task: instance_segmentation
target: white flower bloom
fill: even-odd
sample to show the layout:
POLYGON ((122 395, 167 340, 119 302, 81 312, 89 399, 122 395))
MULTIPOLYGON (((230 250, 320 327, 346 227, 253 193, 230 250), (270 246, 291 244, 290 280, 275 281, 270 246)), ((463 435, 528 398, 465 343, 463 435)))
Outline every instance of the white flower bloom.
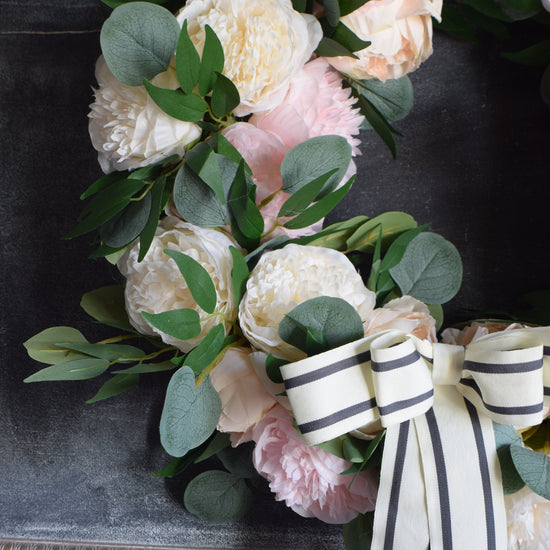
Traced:
POLYGON ((190 0, 177 16, 180 25, 187 19, 190 38, 201 53, 204 46, 205 26, 209 25, 220 39, 225 55, 224 73, 235 85, 240 92, 241 104, 235 111, 236 116, 244 116, 254 112, 268 110, 281 103, 287 91, 291 79, 309 59, 322 37, 322 32, 319 22, 312 16, 295 11, 290 0, 190 0))
MULTIPOLYGON (((118 81, 111 73, 102 55, 96 63, 96 79, 99 86, 95 93, 95 102, 90 105, 89 122, 89 132, 93 146, 98 152, 98 162, 105 173, 124 170, 131 170, 156 163, 172 155, 184 156, 186 146, 200 137, 202 131, 196 124, 175 119, 163 112, 152 100, 143 86, 129 86, 118 81)), ((173 89, 178 87, 174 69, 170 67, 167 71, 156 76, 152 81, 157 86, 173 89)))
POLYGON ((432 54, 432 16, 440 19, 443 0, 371 0, 355 11, 341 18, 342 22, 360 38, 371 42, 370 46, 355 53, 359 59, 348 57, 335 57, 327 58, 328 62, 339 71, 360 79, 377 78, 383 81, 398 78, 414 70, 432 54))
POLYGON ((165 343, 177 346, 180 350, 187 352, 196 346, 209 330, 222 321, 227 334, 237 315, 231 280, 232 258, 229 247, 236 246, 226 233, 214 229, 202 228, 169 216, 161 220, 150 248, 142 262, 138 262, 139 243, 133 244, 117 264, 120 270, 127 280, 125 291, 126 308, 131 324, 140 332, 147 335, 159 335, 165 343), (186 254, 201 264, 209 273, 217 292, 217 303, 215 311, 221 315, 209 315, 196 304, 183 277, 174 261, 164 253, 164 249, 175 250, 186 254), (155 314, 183 308, 190 308, 197 311, 201 319, 202 330, 199 336, 190 340, 182 341, 163 333, 149 324, 141 314, 143 311, 155 314))
POLYGON ((375 304, 375 294, 366 288, 355 268, 345 255, 338 251, 321 247, 290 244, 281 249, 264 253, 248 279, 245 293, 239 308, 239 319, 241 328, 246 338, 257 348, 285 359, 296 360, 304 357, 303 352, 281 340, 278 333, 279 324, 285 315, 301 303, 309 299, 321 296, 337 297, 345 300, 355 308, 363 321, 373 309, 375 304))
POLYGON ((550 542, 550 502, 532 491, 527 486, 513 494, 505 496, 505 501, 507 516, 508 540, 508 550, 548 550, 550 542))

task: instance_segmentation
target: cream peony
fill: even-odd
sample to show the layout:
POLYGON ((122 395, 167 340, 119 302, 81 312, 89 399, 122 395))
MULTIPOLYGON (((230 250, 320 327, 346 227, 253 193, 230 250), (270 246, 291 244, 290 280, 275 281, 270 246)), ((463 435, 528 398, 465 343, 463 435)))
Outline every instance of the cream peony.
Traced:
MULTIPOLYGON (((198 139, 201 134, 200 128, 194 123, 180 121, 164 113, 147 94, 144 86, 129 86, 118 81, 111 73, 102 55, 96 63, 96 79, 99 86, 95 93, 95 102, 90 105, 89 122, 89 132, 93 146, 98 152, 98 160, 103 172, 108 173, 115 171, 131 170, 156 163, 172 155, 184 156, 187 145, 198 139)), ((158 86, 175 89, 178 85, 173 67, 158 75, 151 81, 158 86)))
POLYGON ((230 237, 221 231, 198 227, 169 216, 161 220, 150 248, 142 262, 138 262, 139 242, 129 248, 117 264, 119 269, 126 278, 125 299, 127 312, 131 323, 139 332, 149 335, 159 335, 164 342, 173 345, 186 352, 195 347, 211 328, 223 321, 227 334, 237 315, 231 280, 232 258, 228 247, 236 246, 230 237), (186 254, 199 262, 208 272, 214 283, 217 293, 216 315, 209 315, 196 304, 183 277, 174 261, 164 253, 164 249, 176 250, 186 254), (143 311, 154 314, 188 307, 197 311, 201 319, 202 330, 199 336, 185 341, 179 340, 163 333, 149 324, 141 314, 143 311))
POLYGON ((508 550, 547 550, 550 542, 550 502, 532 491, 527 486, 513 494, 505 496, 505 501, 507 517, 508 539, 508 550))
POLYGON ((452 328, 445 329, 441 334, 443 343, 449 344, 466 346, 484 336, 497 332, 526 328, 528 326, 517 323, 511 323, 492 321, 481 322, 475 321, 462 329, 452 328))
POLYGON ((377 78, 383 81, 389 78, 396 79, 414 70, 432 54, 432 16, 440 20, 442 5, 442 0, 371 0, 355 11, 341 18, 341 21, 362 39, 370 41, 371 45, 361 51, 355 52, 359 59, 348 57, 335 57, 327 58, 330 64, 341 72, 359 79, 377 78))
POLYGON ((338 251, 321 247, 290 244, 281 249, 264 253, 248 279, 245 293, 239 308, 239 322, 244 335, 253 345, 267 353, 272 352, 275 356, 291 360, 296 360, 304 357, 304 353, 296 348, 282 341, 278 333, 278 327, 285 314, 301 303, 309 299, 321 296, 337 297, 345 300, 357 310, 361 318, 365 321, 375 304, 375 294, 366 288, 360 276, 346 256, 338 251))
POLYGON ((253 112, 267 110, 281 103, 286 93, 290 80, 309 59, 322 37, 322 32, 319 22, 311 15, 301 14, 293 9, 291 0, 190 0, 177 16, 180 25, 187 19, 189 34, 197 49, 202 52, 205 36, 204 29, 207 24, 213 29, 222 44, 225 56, 224 74, 236 85, 241 97, 241 104, 235 111, 236 116, 244 116, 253 112))
POLYGON ((284 500, 287 505, 303 517, 315 517, 327 523, 340 524, 349 522, 358 515, 374 509, 377 489, 376 475, 371 471, 363 472, 355 477, 339 475, 352 464, 315 446, 306 446, 292 424, 292 415, 281 406, 276 406, 262 418, 253 431, 253 438, 256 444, 253 454, 254 465, 258 472, 268 480, 270 488, 275 494, 277 500, 284 500))
POLYGON ((218 431, 231 433, 232 445, 236 446, 244 442, 251 441, 252 437, 251 431, 254 426, 277 402, 273 396, 269 393, 256 373, 254 362, 254 355, 261 355, 264 362, 266 356, 260 352, 254 352, 249 348, 230 348, 225 354, 223 358, 210 374, 210 379, 222 402, 222 411, 217 427, 218 431))
POLYGON ((435 326, 435 320, 431 315, 427 306, 420 301, 410 296, 402 296, 402 297, 392 300, 383 306, 372 311, 364 324, 366 336, 385 330, 392 329, 402 330, 419 338, 428 340, 433 343, 437 341, 435 326))

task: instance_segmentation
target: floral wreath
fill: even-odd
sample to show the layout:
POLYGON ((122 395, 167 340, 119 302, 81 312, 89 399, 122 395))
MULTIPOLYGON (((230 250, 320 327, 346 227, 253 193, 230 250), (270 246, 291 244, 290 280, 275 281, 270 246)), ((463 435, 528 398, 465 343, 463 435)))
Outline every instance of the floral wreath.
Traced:
MULTIPOLYGON (((186 485, 185 508, 207 522, 228 522, 243 518, 253 501, 252 486, 264 478, 277 498, 301 515, 344 526, 345 548, 510 548, 543 547, 550 534, 550 421, 550 329, 521 323, 479 322, 437 333, 443 322, 442 304, 453 298, 462 283, 462 264, 456 247, 403 212, 385 212, 373 218, 359 216, 323 227, 323 220, 353 187, 360 129, 373 129, 396 156, 394 123, 412 108, 412 87, 407 75, 432 53, 432 18, 451 31, 463 30, 456 21, 479 9, 474 21, 485 28, 492 16, 502 25, 531 17, 546 17, 547 4, 509 0, 442 4, 442 0, 191 0, 173 9, 169 0, 145 2, 103 0, 114 9, 101 30, 102 55, 96 65, 97 86, 89 117, 89 133, 104 175, 80 196, 87 203, 68 239, 94 232, 97 247, 91 256, 116 263, 125 283, 85 293, 80 304, 93 319, 124 332, 92 344, 74 327, 49 327, 24 343, 30 357, 48 365, 24 381, 85 380, 110 375, 90 402, 113 397, 134 387, 141 377, 172 371, 160 422, 161 444, 173 459, 157 476, 181 476, 188 467, 217 455, 223 466, 200 473, 186 485)), ((516 62, 543 59, 541 43, 509 57, 516 62)), ((547 68, 540 88, 545 98, 549 92, 547 68)))

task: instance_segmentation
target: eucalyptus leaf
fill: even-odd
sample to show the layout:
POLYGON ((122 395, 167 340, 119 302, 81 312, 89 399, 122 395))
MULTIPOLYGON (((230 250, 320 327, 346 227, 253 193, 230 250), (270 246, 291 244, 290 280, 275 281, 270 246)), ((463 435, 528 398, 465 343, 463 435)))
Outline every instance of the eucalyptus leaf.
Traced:
POLYGON ((117 7, 103 25, 100 36, 101 47, 106 63, 115 77, 122 82, 131 86, 141 85, 144 79, 150 79, 159 73, 166 70, 176 49, 180 28, 176 18, 166 9, 154 4, 143 2, 133 2, 117 7))
POLYGON ((306 301, 298 305, 283 318, 279 325, 279 334, 282 340, 303 351, 308 355, 314 355, 359 339, 363 337, 364 333, 361 319, 354 307, 343 299, 325 296, 321 296, 306 301), (317 336, 322 335, 322 339, 317 336))
POLYGON ((347 247, 346 243, 350 236, 370 218, 364 216, 357 216, 341 222, 337 222, 310 236, 303 237, 293 240, 294 243, 305 245, 313 245, 345 251, 347 247))
POLYGON ((198 389, 195 385, 195 375, 189 367, 184 366, 174 373, 168 386, 160 423, 160 431, 161 443, 168 454, 177 457, 183 456, 190 450, 197 447, 209 438, 215 429, 221 413, 221 401, 207 376, 198 389))
POLYGON ((80 305, 86 313, 99 322, 108 326, 131 332, 135 332, 128 319, 125 307, 124 289, 118 285, 109 285, 86 293, 81 297, 80 305))
POLYGON ((189 36, 187 28, 188 21, 184 19, 177 45, 175 63, 176 74, 182 90, 187 94, 191 93, 198 83, 200 66, 200 57, 194 45, 189 36))
POLYGON ((101 375, 109 366, 109 362, 102 359, 92 358, 84 358, 56 364, 45 368, 24 379, 26 383, 34 382, 53 381, 67 381, 88 379, 101 375))
POLYGON ((205 25, 204 31, 205 33, 205 39, 199 71, 199 92, 202 97, 206 96, 212 89, 216 80, 216 73, 222 73, 224 65, 224 55, 223 48, 216 34, 209 25, 205 25))
POLYGON ((153 363, 140 363, 136 365, 120 370, 110 371, 114 374, 145 374, 162 372, 172 370, 173 370, 177 367, 170 361, 163 361, 165 362, 153 363))
POLYGON ((366 119, 367 123, 374 129, 390 150, 394 159, 396 158, 396 145, 392 134, 397 133, 392 127, 381 112, 374 106, 374 104, 363 96, 359 97, 359 105, 361 112, 366 119))
POLYGON ((222 324, 218 324, 210 330, 197 346, 185 358, 183 365, 191 368, 195 375, 199 375, 207 367, 214 361, 222 349, 225 341, 225 332, 222 324))
POLYGON ((497 5, 499 5, 503 12, 511 19, 515 21, 524 20, 534 16, 543 10, 540 0, 496 0, 497 5))
POLYGON ((540 453, 513 443, 510 447, 510 452, 513 463, 519 475, 525 483, 531 490, 546 499, 550 500, 550 457, 542 453, 540 453))
POLYGON ((277 384, 282 384, 283 380, 282 375, 280 371, 280 367, 288 363, 288 360, 279 358, 274 356, 270 353, 266 358, 265 363, 265 367, 267 375, 271 381, 277 384))
POLYGON ((56 344, 60 342, 83 343, 87 343, 87 340, 81 332, 71 327, 63 326, 51 327, 40 332, 23 343, 29 356, 33 359, 40 362, 52 365, 58 364, 73 360, 78 354, 73 353, 69 350, 65 349, 59 349, 56 344))
POLYGON ((429 310, 430 314, 435 320, 435 331, 439 331, 443 325, 444 319, 444 312, 442 306, 439 304, 431 304, 427 306, 429 310))
POLYGON ((210 146, 205 142, 200 142, 187 153, 186 160, 187 166, 193 170, 200 178, 204 182, 213 190, 222 204, 226 203, 226 194, 224 190, 222 178, 222 172, 220 164, 218 160, 218 156, 210 146))
POLYGON ((369 512, 365 514, 360 514, 353 520, 344 525, 343 528, 344 542, 346 550, 370 550, 373 536, 374 516, 374 512, 369 512))
POLYGON ((510 450, 510 445, 504 445, 497 449, 497 453, 501 470, 504 495, 512 494, 522 489, 525 485, 514 464, 510 450))
POLYGON ((389 271, 391 275, 398 285, 402 293, 410 295, 428 304, 441 304, 447 302, 458 292, 462 279, 462 264, 459 253, 451 243, 435 233, 421 233, 411 241, 400 262, 389 271))
POLYGON ((239 250, 231 245, 230 252, 233 260, 231 274, 233 291, 236 305, 238 306, 246 290, 246 283, 250 273, 245 259, 239 250))
POLYGON ((190 482, 185 491, 184 498, 185 508, 204 521, 212 523, 223 523, 235 521, 243 517, 249 509, 252 499, 252 495, 246 484, 245 480, 233 474, 216 470, 201 473, 190 482))
POLYGON ((208 109, 206 102, 196 94, 191 92, 187 94, 179 90, 175 90, 158 87, 145 79, 143 83, 148 93, 156 104, 166 113, 172 117, 181 121, 194 122, 201 120, 208 109))
POLYGON ((254 448, 254 444, 252 441, 247 443, 243 443, 235 447, 228 446, 216 454, 225 468, 231 473, 242 478, 248 479, 258 477, 259 475, 253 465, 252 455, 254 448))
POLYGON ((143 317, 153 326, 162 332, 180 340, 185 340, 197 337, 201 331, 201 327, 199 314, 193 309, 185 308, 154 314, 142 312, 143 317))
POLYGON ((145 227, 150 214, 151 206, 151 197, 149 193, 140 200, 131 202, 120 212, 100 227, 100 239, 108 246, 114 248, 121 248, 132 242, 138 237, 145 227))
POLYGON ((90 185, 80 196, 80 200, 84 200, 122 180, 126 179, 128 175, 128 171, 123 171, 119 172, 117 171, 106 175, 100 178, 90 185))
POLYGON ((230 224, 230 217, 226 206, 222 204, 214 191, 190 168, 185 163, 180 169, 177 174, 174 186, 174 193, 173 197, 176 208, 180 215, 190 223, 205 227, 220 227, 230 224))
MULTIPOLYGON (((413 86, 408 76, 404 76, 398 79, 389 79, 384 82, 376 79, 358 81, 362 95, 374 105, 381 115, 387 120, 391 122, 400 120, 407 116, 413 107, 414 97, 413 86)), ((363 128, 372 128, 371 124, 367 122, 363 128)))
POLYGON ((89 404, 115 396, 127 391, 128 391, 136 386, 139 380, 139 374, 116 374, 104 383, 94 397, 93 397, 85 402, 89 404))
POLYGON ((252 175, 252 171, 240 153, 221 133, 216 133, 209 142, 213 148, 215 152, 232 161, 237 165, 244 163, 245 171, 250 175, 252 175))
POLYGON ((516 429, 512 426, 493 422, 493 426, 496 446, 497 450, 505 446, 509 446, 512 444, 522 444, 522 438, 516 429))
POLYGON ((346 139, 340 136, 329 135, 311 138, 293 147, 285 156, 281 165, 281 174, 283 181, 282 190, 290 194, 294 193, 312 181, 332 171, 337 170, 325 185, 324 190, 325 194, 333 190, 342 180, 351 160, 352 149, 346 139))
POLYGON ((164 253, 174 260, 180 272, 184 278, 194 300, 202 309, 208 313, 213 313, 217 303, 217 293, 213 282, 208 272, 198 261, 183 253, 175 250, 165 249, 164 253))
POLYGON ((211 103, 212 112, 216 117, 221 118, 231 113, 240 103, 240 96, 238 90, 231 80, 230 80, 221 73, 216 73, 216 80, 215 80, 212 92, 211 103))
POLYGON ((71 350, 94 357, 110 361, 122 361, 120 362, 136 361, 145 356, 145 352, 140 349, 133 346, 119 344, 99 343, 77 342, 73 343, 65 342, 56 345, 61 349, 71 350))

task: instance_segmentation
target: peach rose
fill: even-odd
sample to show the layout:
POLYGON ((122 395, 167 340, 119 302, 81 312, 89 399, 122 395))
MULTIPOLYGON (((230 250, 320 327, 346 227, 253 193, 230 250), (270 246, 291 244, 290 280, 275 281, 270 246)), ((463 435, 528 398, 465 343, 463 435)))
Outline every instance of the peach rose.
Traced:
POLYGON ((421 339, 429 340, 431 342, 437 342, 435 326, 435 320, 431 315, 427 306, 420 301, 410 296, 404 296, 390 301, 381 308, 377 308, 371 312, 364 323, 365 331, 365 336, 389 329, 398 329, 413 335, 421 339))
POLYGON ((474 321, 469 325, 460 330, 455 328, 447 328, 441 333, 443 343, 466 346, 482 337, 492 333, 517 329, 526 328, 528 326, 517 323, 495 322, 494 321, 480 322, 474 321))
POLYGON ((215 367, 210 376, 212 384, 219 395, 222 403, 222 411, 217 428, 220 432, 230 432, 233 446, 252 440, 252 428, 277 402, 273 396, 268 392, 256 374, 253 364, 253 356, 257 355, 248 348, 230 348, 225 354, 220 363, 215 367))
POLYGON ((348 57, 335 57, 327 58, 330 64, 341 72, 359 79, 377 78, 383 81, 389 78, 396 79, 414 70, 432 54, 432 16, 440 20, 442 0, 371 0, 355 11, 341 18, 342 22, 360 38, 371 42, 370 46, 355 53, 360 59, 348 57))

